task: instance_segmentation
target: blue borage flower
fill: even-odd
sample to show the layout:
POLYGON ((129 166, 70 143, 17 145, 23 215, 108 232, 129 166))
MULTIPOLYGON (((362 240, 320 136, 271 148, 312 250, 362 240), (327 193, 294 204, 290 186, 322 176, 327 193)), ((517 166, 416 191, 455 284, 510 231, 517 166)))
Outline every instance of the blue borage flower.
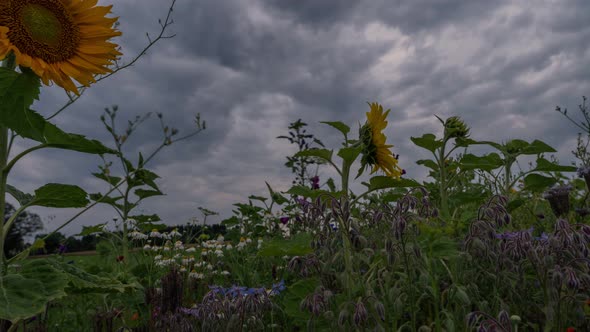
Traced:
POLYGON ((286 289, 284 280, 282 280, 278 283, 273 284, 271 289, 262 288, 250 288, 243 286, 239 286, 235 285, 228 288, 216 285, 209 286, 209 289, 214 293, 223 296, 228 296, 234 299, 239 297, 251 295, 262 295, 266 294, 270 296, 277 295, 286 289))

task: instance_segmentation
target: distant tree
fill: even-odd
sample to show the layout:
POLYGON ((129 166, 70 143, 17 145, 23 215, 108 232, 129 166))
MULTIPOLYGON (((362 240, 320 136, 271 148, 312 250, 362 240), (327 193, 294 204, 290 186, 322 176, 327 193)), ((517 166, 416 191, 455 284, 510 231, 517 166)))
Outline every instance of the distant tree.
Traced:
MULTIPOLYGON (((15 255, 26 248, 24 241, 24 237, 32 235, 43 228, 43 224, 40 217, 36 214, 27 212, 25 211, 19 215, 10 229, 7 235, 4 249, 6 257, 11 257, 15 255)), ((5 222, 14 214, 16 210, 10 203, 6 203, 4 220, 5 222)))

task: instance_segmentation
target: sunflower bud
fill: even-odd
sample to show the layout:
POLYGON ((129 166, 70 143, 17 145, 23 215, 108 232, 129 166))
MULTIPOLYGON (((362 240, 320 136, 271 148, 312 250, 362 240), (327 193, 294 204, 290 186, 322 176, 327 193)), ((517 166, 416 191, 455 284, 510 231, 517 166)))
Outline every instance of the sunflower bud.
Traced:
POLYGON ((463 121, 457 116, 454 116, 447 119, 444 124, 444 136, 448 138, 467 138, 469 135, 469 129, 463 121))

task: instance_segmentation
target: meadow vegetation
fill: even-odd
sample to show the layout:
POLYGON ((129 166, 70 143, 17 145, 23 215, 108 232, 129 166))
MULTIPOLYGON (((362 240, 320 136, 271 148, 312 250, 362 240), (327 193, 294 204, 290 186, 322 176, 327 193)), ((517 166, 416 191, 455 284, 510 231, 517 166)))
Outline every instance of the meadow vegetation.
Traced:
MULTIPOLYGON (((141 115, 121 126, 118 106, 107 108, 99 119, 112 138, 111 147, 77 134, 64 132, 49 121, 78 99, 88 85, 126 67, 118 67, 116 45, 105 40, 121 34, 110 27, 115 22, 102 16, 110 8, 93 6, 91 2, 45 1, 43 11, 35 1, 4 1, 0 6, 0 192, 0 214, 8 216, 0 223, 0 331, 497 331, 588 331, 590 327, 590 234, 588 198, 590 194, 590 118, 585 96, 579 108, 583 120, 578 122, 559 107, 555 109, 583 131, 573 152, 578 163, 564 166, 551 154, 558 152, 542 140, 507 139, 481 140, 458 115, 439 119, 443 135, 420 133, 407 139, 430 156, 411 165, 393 151, 385 135, 390 110, 377 103, 369 103, 365 121, 357 131, 335 118, 321 123, 343 137, 339 146, 328 147, 308 131, 302 119, 292 123, 283 137, 299 150, 286 161, 294 176, 291 188, 280 192, 267 182, 267 195, 251 195, 234 204, 233 215, 214 227, 207 224, 207 218, 218 213, 201 207, 201 218, 190 225, 169 228, 157 214, 146 215, 137 211, 144 200, 152 201, 164 194, 158 187, 159 176, 147 167, 160 150, 201 133, 207 126, 197 113, 194 131, 184 135, 164 122, 162 114, 154 114, 161 126, 161 143, 153 152, 128 154, 127 141, 152 114, 141 115), (45 148, 66 149, 99 156, 103 162, 92 175, 104 182, 104 191, 90 194, 77 185, 49 183, 28 194, 9 184, 9 172, 26 155, 45 148), (65 238, 50 257, 33 258, 29 255, 48 247, 51 237, 96 204, 106 204, 117 214, 115 231, 108 231, 106 223, 83 227, 80 236, 101 235, 94 256, 68 256, 65 238), (5 254, 7 236, 30 206, 83 209, 52 232, 36 239, 31 246, 5 254), (65 90, 70 102, 47 119, 30 108, 42 85, 51 81, 65 90), (41 15, 57 29, 50 34, 27 25, 26 15, 41 15), (409 168, 427 167, 430 176, 422 182, 411 178, 402 166, 409 168), (34 147, 11 154, 14 139, 28 140, 34 147), (361 192, 349 189, 363 175, 369 175, 361 192), (53 43, 59 42, 68 52, 56 55, 53 43), (12 209, 5 203, 8 194, 19 204, 12 209), (473 152, 481 145, 494 150, 485 154, 473 152), (327 168, 335 169, 336 178, 325 177, 327 168), (24 39, 14 37, 28 31, 36 32, 24 39), (92 28, 73 30, 75 25, 89 24, 92 28), (71 13, 80 23, 62 19, 71 13), (532 160, 527 170, 520 166, 527 158, 532 160), (17 8, 24 14, 7 19, 17 8), (107 70, 106 64, 117 65, 116 71, 107 70), (28 28, 17 30, 14 21, 28 28), (83 84, 76 87, 71 78, 83 84)), ((173 1, 160 33, 145 49, 166 36, 162 33, 170 23, 173 1)))

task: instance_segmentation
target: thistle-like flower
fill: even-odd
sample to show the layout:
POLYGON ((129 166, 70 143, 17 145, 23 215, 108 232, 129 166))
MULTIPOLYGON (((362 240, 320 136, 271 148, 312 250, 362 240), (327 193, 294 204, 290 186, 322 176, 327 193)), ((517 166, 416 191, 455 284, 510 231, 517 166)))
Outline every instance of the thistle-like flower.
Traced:
POLYGON ((574 188, 570 185, 566 185, 564 186, 556 186, 550 189, 543 194, 543 198, 547 199, 549 202, 553 212, 557 218, 568 214, 570 209, 569 202, 569 193, 574 188))

